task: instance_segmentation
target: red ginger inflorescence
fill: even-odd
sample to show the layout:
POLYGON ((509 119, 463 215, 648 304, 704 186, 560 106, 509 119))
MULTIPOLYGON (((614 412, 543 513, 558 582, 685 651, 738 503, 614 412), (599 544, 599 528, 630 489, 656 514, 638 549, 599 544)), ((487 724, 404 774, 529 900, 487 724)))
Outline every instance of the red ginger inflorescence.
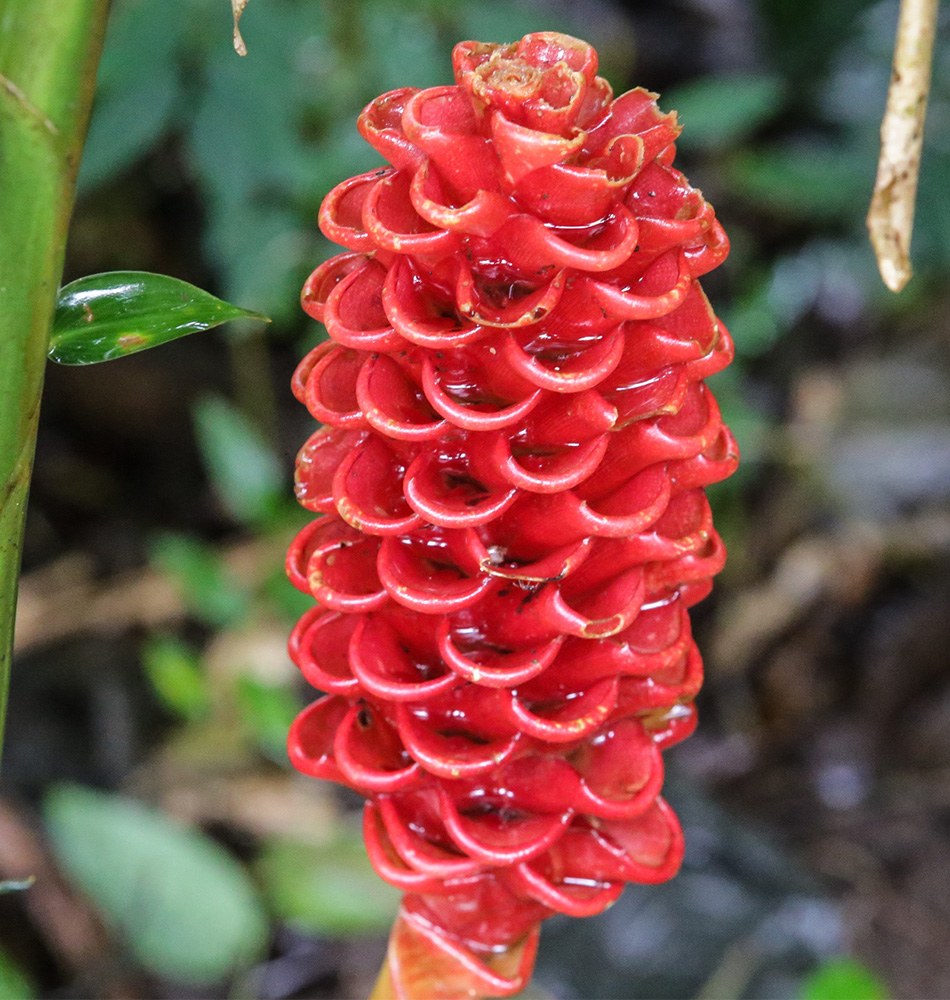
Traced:
POLYGON ((738 450, 703 379, 729 363, 733 346, 696 280, 724 260, 729 244, 709 205, 672 165, 679 125, 641 88, 614 99, 591 46, 565 35, 539 32, 509 46, 463 42, 454 51, 456 86, 397 90, 372 101, 359 118, 359 132, 391 165, 343 182, 326 197, 319 217, 324 235, 350 250, 321 265, 305 283, 302 305, 331 335, 304 359, 293 380, 295 394, 321 424, 297 457, 297 498, 320 517, 297 536, 287 560, 291 580, 318 601, 291 635, 291 654, 310 684, 327 693, 299 715, 290 735, 290 755, 301 772, 347 784, 366 798, 364 833, 377 873, 407 894, 389 949, 395 995, 411 996, 420 955, 447 977, 444 996, 497 995, 517 991, 529 975, 540 921, 556 912, 589 916, 612 904, 626 882, 655 883, 671 878, 680 863, 683 839, 676 818, 659 794, 663 771, 660 751, 691 733, 703 665, 691 635, 688 608, 706 595, 726 556, 702 488, 734 471, 738 450))

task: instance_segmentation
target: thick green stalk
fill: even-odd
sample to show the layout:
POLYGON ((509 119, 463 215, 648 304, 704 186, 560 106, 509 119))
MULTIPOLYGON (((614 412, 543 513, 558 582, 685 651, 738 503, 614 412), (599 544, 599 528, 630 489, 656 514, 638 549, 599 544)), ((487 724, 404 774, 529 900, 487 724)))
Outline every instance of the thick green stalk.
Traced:
POLYGON ((77 171, 93 96, 96 72, 109 0, 0 0, 0 744, 6 709, 21 542, 34 449, 49 331, 58 288, 77 171))

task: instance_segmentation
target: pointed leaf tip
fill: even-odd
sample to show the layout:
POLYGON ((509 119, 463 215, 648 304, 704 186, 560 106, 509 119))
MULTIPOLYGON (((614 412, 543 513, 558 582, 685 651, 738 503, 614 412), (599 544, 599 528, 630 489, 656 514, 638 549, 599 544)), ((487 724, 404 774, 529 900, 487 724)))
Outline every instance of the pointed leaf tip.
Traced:
POLYGON ((231 320, 241 318, 270 322, 266 316, 225 302, 186 282, 164 275, 135 271, 118 271, 93 275, 79 279, 60 289, 48 353, 51 360, 68 365, 84 365, 123 357, 192 333, 209 329, 231 320))

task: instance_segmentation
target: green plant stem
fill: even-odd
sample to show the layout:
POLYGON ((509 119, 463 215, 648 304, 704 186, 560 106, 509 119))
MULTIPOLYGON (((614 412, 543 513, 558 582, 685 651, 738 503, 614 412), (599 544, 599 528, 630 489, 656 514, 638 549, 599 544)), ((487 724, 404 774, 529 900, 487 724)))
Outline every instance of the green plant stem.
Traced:
POLYGON ((0 746, 6 710, 21 546, 49 333, 61 272, 76 175, 93 97, 96 72, 108 8, 108 0, 0 0, 0 281, 0 746))

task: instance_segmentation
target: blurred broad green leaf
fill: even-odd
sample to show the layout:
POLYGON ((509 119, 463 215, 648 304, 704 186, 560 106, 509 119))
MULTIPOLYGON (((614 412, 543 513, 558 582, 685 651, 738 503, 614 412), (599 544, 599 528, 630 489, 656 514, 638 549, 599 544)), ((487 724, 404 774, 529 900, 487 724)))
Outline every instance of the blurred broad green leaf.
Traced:
POLYGON ((37 994, 36 986, 29 975, 17 964, 5 950, 0 949, 0 1000, 32 1000, 37 994))
POLYGON ((780 110, 784 91, 782 79, 773 75, 742 75, 701 78, 664 93, 660 102, 664 110, 676 110, 684 132, 676 144, 683 150, 710 150, 727 148, 745 140, 780 110))
POLYGON ((83 155, 79 184, 81 191, 96 187, 129 166, 153 147, 172 119, 172 109, 179 95, 178 81, 173 64, 166 64, 151 76, 143 76, 141 83, 128 90, 118 90, 99 100, 89 131, 89 142, 83 155))
POLYGON ((169 533, 158 537, 152 545, 150 559, 152 563, 175 579, 182 591, 183 597, 190 612, 211 626, 220 627, 232 624, 246 616, 250 606, 250 599, 240 582, 227 572, 218 553, 214 548, 188 536, 169 533))
POLYGON ((203 331, 237 318, 249 318, 266 321, 265 317, 229 304, 185 282, 168 276, 136 271, 117 271, 87 276, 60 288, 48 353, 51 360, 68 365, 83 365, 120 358, 196 332, 203 331))
POLYGON ((96 100, 79 174, 79 187, 82 192, 98 185, 126 168, 155 145, 173 121, 175 106, 182 93, 177 56, 184 20, 177 12, 171 17, 167 5, 149 0, 121 0, 113 4, 106 41, 98 73, 96 100))
POLYGON ((206 716, 210 708, 210 699, 206 679, 197 656, 182 641, 170 636, 153 636, 145 644, 142 655, 144 669, 157 695, 167 708, 185 720, 195 720, 206 716))
POLYGON ((144 967, 157 975, 190 983, 213 983, 255 961, 267 947, 268 924, 251 883, 239 863, 206 836, 180 826, 138 802, 76 786, 60 786, 46 796, 45 814, 55 852, 68 877, 93 901, 109 925, 122 937, 144 967))
POLYGON ((283 500, 284 478, 280 463, 263 438, 243 414, 222 397, 206 396, 195 405, 194 416, 197 439, 210 478, 221 501, 238 521, 247 524, 260 524, 273 516, 283 500))
POLYGON ((866 209, 875 167, 874 163, 848 149, 817 144, 806 146, 773 147, 768 149, 744 150, 724 163, 724 177, 739 196, 771 214, 788 218, 825 223, 830 219, 854 219, 862 216, 866 209))
POLYGON ((852 958, 838 957, 824 962, 803 983, 803 1000, 886 1000, 888 992, 883 982, 864 964, 852 958))
POLYGON ((380 879, 372 868, 360 838, 355 836, 336 840, 324 846, 315 846, 279 839, 266 844, 255 869, 272 912, 279 918, 308 933, 339 935, 380 932, 389 927, 396 913, 401 896, 400 892, 380 879))
POLYGON ((266 755, 282 764, 287 764, 286 740, 289 727, 303 706, 290 688, 276 684, 269 684, 247 674, 240 676, 237 685, 237 700, 243 723, 266 755))

